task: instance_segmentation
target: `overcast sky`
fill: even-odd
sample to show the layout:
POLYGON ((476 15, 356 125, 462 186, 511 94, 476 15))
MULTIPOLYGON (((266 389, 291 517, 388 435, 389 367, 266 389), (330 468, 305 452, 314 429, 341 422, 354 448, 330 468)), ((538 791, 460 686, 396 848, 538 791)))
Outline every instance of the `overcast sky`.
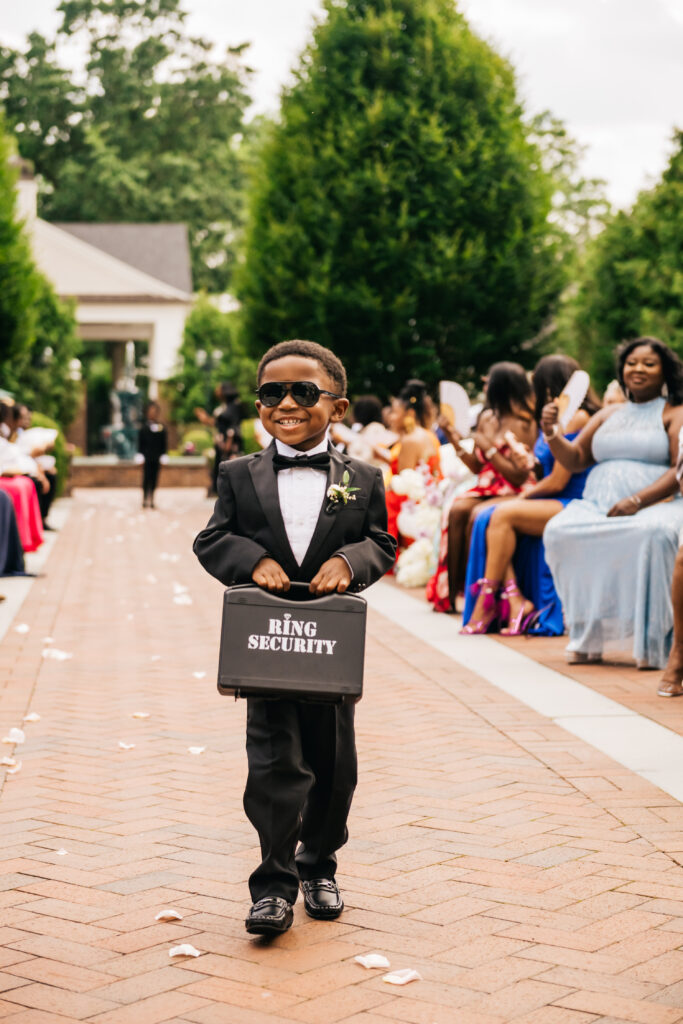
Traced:
MULTIPOLYGON (((574 136, 588 148, 584 164, 585 173, 606 179, 610 198, 618 207, 630 205, 638 191, 655 181, 667 163, 673 126, 683 127, 683 0, 462 0, 459 5, 475 29, 511 60, 518 73, 521 95, 532 113, 548 108, 565 120, 574 136)), ((248 60, 256 72, 251 84, 257 111, 275 112, 279 92, 308 37, 322 4, 314 0, 185 0, 184 6, 190 13, 189 29, 221 44, 251 43, 248 60)), ((3 10, 0 39, 17 44, 28 31, 37 28, 48 34, 56 24, 56 0, 22 0, 3 10)))

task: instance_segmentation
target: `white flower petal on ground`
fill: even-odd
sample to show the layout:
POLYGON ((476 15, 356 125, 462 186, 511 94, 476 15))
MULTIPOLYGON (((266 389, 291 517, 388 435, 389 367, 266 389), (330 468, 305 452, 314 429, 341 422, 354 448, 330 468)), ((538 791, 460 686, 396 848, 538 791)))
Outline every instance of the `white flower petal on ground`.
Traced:
POLYGON ((14 767, 8 768, 7 775, 14 775, 20 771, 22 767, 22 761, 18 761, 14 767))
POLYGON ((182 920, 183 918, 181 914, 177 910, 170 908, 164 909, 155 915, 155 921, 163 921, 182 920))
POLYGON ((206 746, 193 746, 188 748, 188 752, 193 755, 200 755, 206 750, 206 746))
POLYGON ((23 720, 25 722, 35 722, 39 721, 41 717, 37 712, 31 712, 25 716, 23 720))
POLYGON ((23 730, 14 727, 9 730, 7 735, 3 737, 2 742, 8 744, 22 744, 25 740, 25 734, 23 730))
POLYGON ((17 763, 15 759, 11 757, 7 756, 3 756, 0 760, 0 766, 7 767, 14 767, 17 763))
POLYGON ((28 633, 30 628, 28 624, 24 623, 19 623, 14 627, 14 631, 20 634, 24 634, 28 633))
POLYGON ((134 614, 132 613, 128 613, 126 617, 128 621, 132 621, 134 618, 134 614))
POLYGON ((194 672, 193 673, 193 677, 197 679, 201 679, 205 677, 207 672, 203 671, 196 671, 194 672))
POLYGON ((184 956, 199 957, 202 953, 189 943, 186 943, 172 948, 169 952, 169 957, 184 956))
POLYGON ((159 581, 157 581, 157 577, 150 573, 146 577, 146 582, 150 584, 155 584, 159 581))
POLYGON ((174 603, 178 605, 192 605, 193 602, 191 597, 187 594, 178 594, 173 599, 174 603))
POLYGON ((178 582, 173 582, 173 593, 177 595, 182 594, 188 592, 189 588, 185 585, 178 582))
POLYGON ((367 969, 378 968, 382 968, 386 969, 390 967, 390 961, 384 956, 380 954, 373 953, 371 954, 354 956, 355 961, 367 969))
POLYGON ((72 653, 61 650, 57 648, 47 647, 42 651, 42 658, 59 661, 69 660, 73 657, 72 653))
POLYGON ((157 654, 150 656, 150 661, 155 662, 160 660, 161 659, 161 655, 157 654))
POLYGON ((150 713, 141 711, 132 713, 131 717, 135 719, 146 719, 150 717, 150 713))
POLYGON ((180 555, 175 553, 161 552, 159 556, 161 560, 170 562, 175 563, 180 560, 180 555))
POLYGON ((65 848, 60 848, 55 851, 56 855, 61 856, 65 856, 69 853, 68 852, 65 848))
POLYGON ((383 977, 383 981, 393 985, 404 985, 416 980, 423 980, 422 976, 415 969, 406 968, 391 972, 383 977))
POLYGON ((123 741, 119 741, 118 745, 121 749, 125 750, 129 750, 134 748, 136 744, 130 744, 123 741))
POLYGON ((42 643, 46 644, 46 645, 54 643, 54 639, 50 636, 47 636, 42 638, 42 643))

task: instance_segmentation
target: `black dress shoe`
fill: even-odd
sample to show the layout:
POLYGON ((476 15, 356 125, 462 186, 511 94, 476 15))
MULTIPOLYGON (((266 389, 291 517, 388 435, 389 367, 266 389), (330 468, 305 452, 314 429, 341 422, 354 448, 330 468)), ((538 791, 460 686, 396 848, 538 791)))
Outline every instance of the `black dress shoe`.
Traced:
POLYGON ((302 881, 301 885, 306 913, 311 917, 323 920, 335 919, 342 913, 344 906, 337 883, 332 879, 322 878, 302 881))
POLYGON ((275 935, 282 934, 291 927, 293 920, 293 912, 292 905, 282 898, 278 897, 267 897, 259 900, 253 904, 245 921, 246 931, 251 934, 262 935, 275 935))

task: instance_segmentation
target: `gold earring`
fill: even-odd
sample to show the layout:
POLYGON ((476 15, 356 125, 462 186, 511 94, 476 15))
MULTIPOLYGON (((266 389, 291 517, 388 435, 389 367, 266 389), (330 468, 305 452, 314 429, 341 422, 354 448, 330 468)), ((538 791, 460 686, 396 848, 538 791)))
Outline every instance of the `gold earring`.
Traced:
POLYGON ((408 409, 405 414, 403 423, 404 433, 412 433, 416 427, 416 417, 413 409, 408 409))

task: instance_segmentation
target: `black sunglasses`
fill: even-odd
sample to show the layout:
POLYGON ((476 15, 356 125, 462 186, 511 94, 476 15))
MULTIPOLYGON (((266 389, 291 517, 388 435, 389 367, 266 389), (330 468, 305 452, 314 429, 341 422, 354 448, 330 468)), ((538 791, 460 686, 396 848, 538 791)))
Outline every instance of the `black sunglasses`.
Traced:
POLYGON ((256 393, 263 406, 270 408, 279 405, 288 393, 298 405, 307 408, 313 407, 319 400, 321 395, 326 395, 335 399, 343 397, 320 388, 315 383, 307 381, 285 382, 270 382, 262 384, 258 387, 256 393))

